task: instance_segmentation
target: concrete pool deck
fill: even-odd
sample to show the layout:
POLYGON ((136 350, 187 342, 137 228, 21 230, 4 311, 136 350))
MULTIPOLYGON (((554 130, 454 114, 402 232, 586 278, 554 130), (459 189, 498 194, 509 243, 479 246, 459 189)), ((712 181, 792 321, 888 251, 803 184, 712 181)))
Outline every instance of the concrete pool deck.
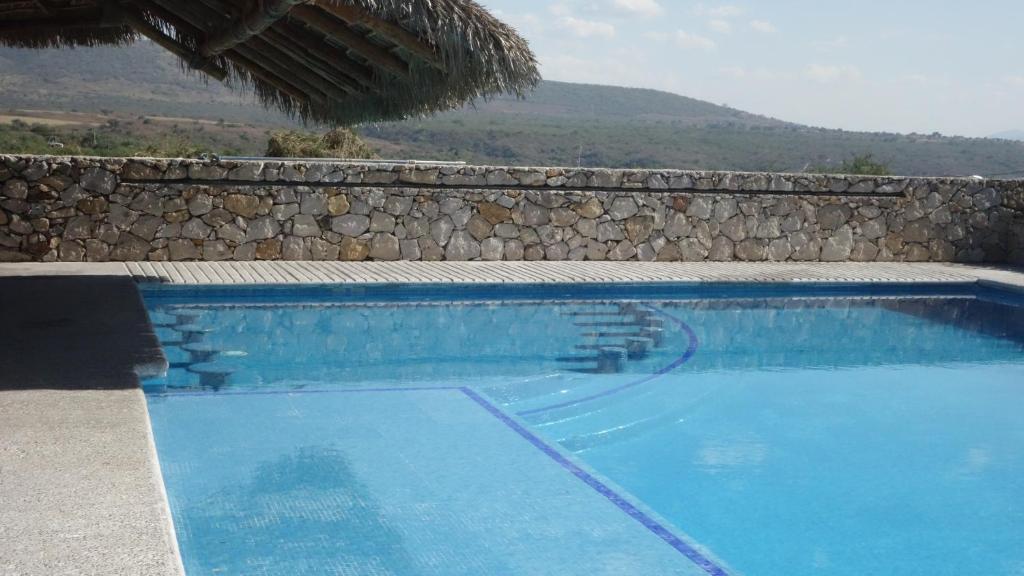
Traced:
MULTIPOLYGON (((23 575, 48 574, 137 574, 177 576, 182 573, 153 446, 145 400, 140 389, 98 390, 99 384, 75 390, 65 382, 53 382, 25 390, 9 379, 16 371, 5 365, 0 371, 0 543, 0 573, 23 575)), ((82 283, 100 277, 194 285, 237 284, 607 282, 899 282, 989 283, 1005 289, 1024 290, 1024 271, 1006 268, 943 264, 878 263, 865 264, 673 263, 547 262, 461 263, 228 262, 222 263, 191 263, 1 264, 0 279, 81 276, 82 283)), ((18 303, 0 299, 6 330, 17 332, 15 307, 22 316, 31 315, 32 298, 23 294, 18 303)), ((59 326, 34 332, 33 342, 20 342, 24 349, 61 350, 52 339, 59 326)), ((48 297, 38 293, 37 307, 70 306, 75 299, 48 297)), ((7 355, 4 364, 31 363, 31 358, 7 355)), ((62 378, 74 379, 75 367, 70 365, 62 378)), ((65 278, 66 291, 75 291, 75 281, 65 278)))

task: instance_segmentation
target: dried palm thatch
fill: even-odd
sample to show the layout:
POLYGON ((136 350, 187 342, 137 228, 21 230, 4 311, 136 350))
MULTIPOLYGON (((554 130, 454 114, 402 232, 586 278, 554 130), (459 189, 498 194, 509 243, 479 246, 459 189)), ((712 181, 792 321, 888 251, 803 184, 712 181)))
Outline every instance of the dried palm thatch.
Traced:
POLYGON ((35 48, 129 44, 143 35, 177 55, 185 69, 200 71, 237 89, 253 91, 265 105, 278 108, 308 121, 347 125, 369 121, 401 119, 454 108, 474 99, 500 93, 523 94, 539 81, 536 61, 526 41, 472 0, 0 0, 0 45, 35 48))

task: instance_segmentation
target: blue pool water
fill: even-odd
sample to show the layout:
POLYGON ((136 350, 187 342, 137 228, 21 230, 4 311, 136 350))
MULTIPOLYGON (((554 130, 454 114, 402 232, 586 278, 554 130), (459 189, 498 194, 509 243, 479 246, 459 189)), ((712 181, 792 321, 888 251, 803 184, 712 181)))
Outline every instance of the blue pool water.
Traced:
POLYGON ((473 575, 478 574, 1015 575, 1024 574, 1024 313, 1020 297, 965 286, 789 287, 656 285, 608 287, 213 289, 148 288, 144 296, 172 367, 165 377, 144 382, 162 470, 187 574, 473 575))

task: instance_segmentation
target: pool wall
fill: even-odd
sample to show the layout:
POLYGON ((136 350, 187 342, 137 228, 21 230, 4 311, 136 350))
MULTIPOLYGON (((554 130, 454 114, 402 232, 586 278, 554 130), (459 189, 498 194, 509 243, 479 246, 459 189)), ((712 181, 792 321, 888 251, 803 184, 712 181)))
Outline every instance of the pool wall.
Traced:
POLYGON ((454 165, 290 161, 0 156, 0 261, 445 260, 842 261, 1024 262, 1024 181, 754 173, 564 168, 518 168, 454 165))

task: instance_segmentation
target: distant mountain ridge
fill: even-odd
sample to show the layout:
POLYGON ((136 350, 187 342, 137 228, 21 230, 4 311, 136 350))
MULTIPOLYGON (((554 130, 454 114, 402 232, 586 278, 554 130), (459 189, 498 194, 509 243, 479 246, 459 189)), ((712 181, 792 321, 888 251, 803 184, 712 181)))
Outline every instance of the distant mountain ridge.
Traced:
MULTIPOLYGON (((913 175, 1003 174, 1024 169, 1024 143, 1006 140, 855 132, 807 127, 662 91, 545 81, 524 100, 504 96, 430 118, 363 126, 358 129, 385 157, 452 160, 492 164, 568 165, 746 170, 799 171, 834 167, 856 155, 870 154, 897 173, 913 175)), ((242 123, 267 128, 299 126, 293 120, 267 111, 214 82, 204 83, 199 76, 183 74, 174 58, 149 42, 131 47, 35 51, 0 48, 0 114, 8 108, 93 111, 115 110, 122 114, 181 117, 242 123)), ((245 153, 261 154, 264 142, 247 142, 245 153)))
POLYGON ((114 109, 133 114, 193 117, 216 120, 222 118, 230 121, 243 122, 289 124, 289 120, 277 113, 264 110, 253 101, 235 94, 225 86, 196 72, 183 72, 176 58, 150 42, 141 42, 131 47, 102 47, 59 50, 31 50, 0 47, 0 108, 41 108, 95 112, 105 109, 114 109))
POLYGON ((991 135, 990 138, 999 139, 1020 141, 1024 141, 1024 130, 1008 130, 991 135))
POLYGON ((751 126, 794 126, 792 124, 660 90, 550 81, 544 81, 524 100, 506 96, 500 96, 490 101, 476 103, 475 108, 480 111, 545 118, 566 118, 612 120, 623 120, 635 122, 679 122, 694 126, 724 125, 751 126))

